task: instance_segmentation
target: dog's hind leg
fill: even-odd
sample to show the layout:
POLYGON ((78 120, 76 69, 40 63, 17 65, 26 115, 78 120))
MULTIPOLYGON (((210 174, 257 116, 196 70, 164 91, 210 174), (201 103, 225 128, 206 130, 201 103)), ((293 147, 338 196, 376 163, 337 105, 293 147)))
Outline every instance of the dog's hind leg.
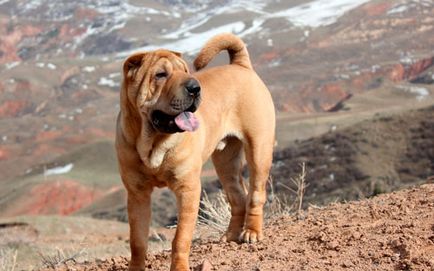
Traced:
POLYGON ((266 186, 272 162, 272 156, 274 141, 274 137, 270 137, 269 134, 247 137, 245 141, 245 151, 250 175, 249 180, 249 186, 246 207, 246 213, 244 229, 240 237, 240 241, 252 243, 261 240, 263 237, 262 229, 263 225, 263 209, 266 199, 266 186))
POLYGON ((243 144, 238 138, 232 137, 225 138, 226 144, 223 150, 217 150, 213 153, 212 158, 215 168, 227 197, 231 207, 231 218, 229 226, 226 233, 221 240, 225 241, 238 241, 244 225, 246 206, 246 193, 241 173, 243 162, 244 153, 243 152, 243 144))

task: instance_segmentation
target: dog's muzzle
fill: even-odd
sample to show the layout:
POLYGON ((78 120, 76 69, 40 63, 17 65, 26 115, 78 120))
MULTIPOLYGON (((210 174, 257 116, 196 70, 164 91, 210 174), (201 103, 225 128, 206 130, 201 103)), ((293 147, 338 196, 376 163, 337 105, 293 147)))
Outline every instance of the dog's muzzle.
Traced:
POLYGON ((164 133, 172 133, 188 131, 191 132, 196 130, 199 126, 199 122, 194 113, 197 109, 200 103, 200 93, 201 89, 199 83, 196 79, 190 79, 185 82, 184 87, 185 94, 184 92, 181 98, 177 97, 172 100, 170 104, 171 110, 170 114, 159 110, 153 111, 151 115, 151 122, 153 127, 158 131, 164 133))

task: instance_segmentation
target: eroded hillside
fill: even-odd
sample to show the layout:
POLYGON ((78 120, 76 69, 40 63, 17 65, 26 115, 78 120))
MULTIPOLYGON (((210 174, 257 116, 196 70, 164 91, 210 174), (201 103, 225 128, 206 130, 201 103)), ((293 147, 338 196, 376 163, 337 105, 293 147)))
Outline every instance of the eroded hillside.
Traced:
POLYGON ((276 152, 272 172, 276 190, 284 194, 288 194, 287 186, 294 186, 287 176, 295 176, 300 170, 300 164, 305 163, 309 180, 309 185, 306 190, 306 202, 320 204, 336 201, 360 199, 422 182, 427 178, 434 175, 434 105, 422 109, 392 114, 376 114, 373 119, 366 120, 346 128, 334 130, 332 126, 330 131, 321 136, 297 142, 292 146, 281 151, 276 152))

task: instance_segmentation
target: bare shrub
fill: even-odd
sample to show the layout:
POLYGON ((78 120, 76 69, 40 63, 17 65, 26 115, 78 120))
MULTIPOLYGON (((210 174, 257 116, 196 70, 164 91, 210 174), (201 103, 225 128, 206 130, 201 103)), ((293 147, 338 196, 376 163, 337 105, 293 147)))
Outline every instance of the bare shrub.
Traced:
MULTIPOLYGON (((279 185, 291 192, 295 198, 292 200, 289 199, 293 197, 281 197, 276 194, 273 181, 271 177, 269 178, 268 183, 270 190, 268 194, 267 201, 265 208, 265 219, 267 220, 271 218, 286 215, 296 215, 300 217, 302 211, 302 207, 305 190, 308 185, 306 178, 306 170, 305 163, 300 164, 301 172, 296 177, 290 178, 294 188, 279 183, 279 185)), ((224 193, 220 191, 213 201, 209 197, 205 192, 202 198, 198 225, 202 226, 207 226, 217 233, 223 234, 228 227, 231 216, 230 206, 224 193)))
POLYGON ((268 180, 269 192, 267 196, 267 202, 264 208, 265 208, 265 219, 267 220, 273 217, 284 215, 287 215, 291 213, 291 205, 288 201, 288 198, 282 198, 277 195, 275 190, 274 183, 274 182, 271 176, 270 176, 268 180))
POLYGON ((289 196, 283 197, 276 194, 274 188, 274 184, 272 179, 270 176, 268 183, 269 183, 270 191, 266 208, 268 213, 266 217, 269 218, 284 215, 290 215, 295 214, 299 217, 302 211, 303 200, 306 188, 308 184, 306 180, 306 170, 305 163, 300 164, 301 172, 295 177, 291 177, 290 180, 293 185, 293 187, 280 183, 279 185, 287 190, 292 193, 295 198, 289 196))
POLYGON ((294 202, 293 210, 299 215, 302 210, 303 196, 304 198, 305 191, 308 185, 307 181, 306 180, 306 170, 305 163, 300 164, 301 169, 301 173, 295 178, 291 178, 292 183, 295 185, 296 189, 291 189, 291 191, 295 193, 296 197, 295 201, 294 202))
POLYGON ((200 209, 201 213, 199 216, 199 220, 198 224, 201 226, 207 226, 217 233, 224 233, 228 227, 231 216, 230 206, 223 192, 219 191, 216 196, 214 200, 210 200, 208 195, 205 192, 201 200, 201 205, 200 209))
POLYGON ((77 252, 67 251, 65 253, 65 251, 61 249, 56 249, 56 253, 48 255, 44 255, 41 253, 38 254, 41 256, 42 264, 45 267, 55 269, 59 266, 70 261, 75 262, 73 263, 77 262, 77 258, 85 254, 86 254, 85 250, 84 248, 77 252))

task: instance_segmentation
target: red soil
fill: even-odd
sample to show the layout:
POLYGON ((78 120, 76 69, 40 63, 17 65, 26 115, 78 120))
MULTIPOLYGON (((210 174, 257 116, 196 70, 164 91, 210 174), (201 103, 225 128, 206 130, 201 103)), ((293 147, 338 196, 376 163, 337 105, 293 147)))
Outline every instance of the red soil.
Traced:
POLYGON ((28 105, 28 102, 24 100, 9 100, 0 104, 0 118, 11 117, 15 117, 19 115, 28 105))
POLYGON ((377 16, 385 14, 391 7, 393 3, 368 3, 362 7, 362 10, 369 16, 377 16))
POLYGON ((68 215, 90 204, 100 197, 103 193, 103 192, 95 188, 88 187, 75 181, 66 179, 60 179, 55 181, 51 181, 47 183, 42 183, 35 186, 26 194, 22 196, 12 208, 6 212, 8 216, 14 216, 26 214, 36 215, 47 214, 53 214, 68 215))
POLYGON ((6 147, 0 147, 0 162, 1 160, 5 160, 9 159, 10 155, 10 154, 6 147))

